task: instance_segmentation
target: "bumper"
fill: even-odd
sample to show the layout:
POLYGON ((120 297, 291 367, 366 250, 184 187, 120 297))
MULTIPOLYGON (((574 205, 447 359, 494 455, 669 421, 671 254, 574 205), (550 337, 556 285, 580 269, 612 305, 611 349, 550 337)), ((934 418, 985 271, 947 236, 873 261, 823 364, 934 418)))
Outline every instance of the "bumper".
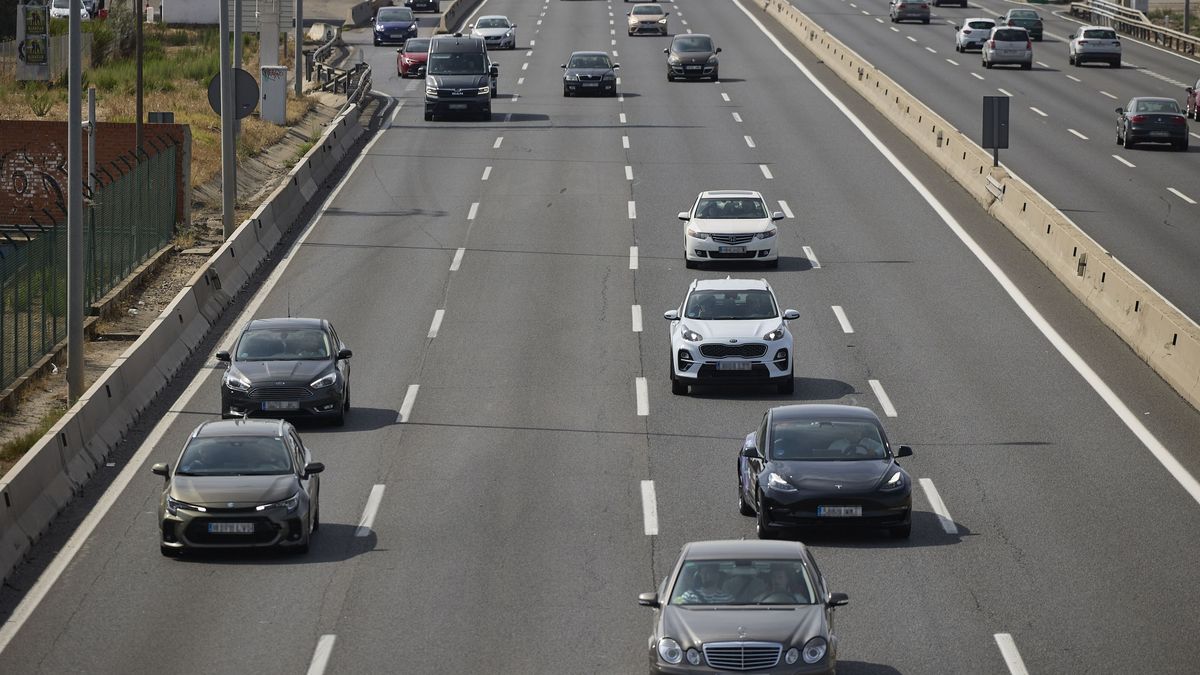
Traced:
MULTIPOLYGON (((833 675, 836 671, 836 658, 828 654, 820 663, 812 665, 800 663, 788 666, 781 661, 775 668, 750 671, 757 675, 833 675)), ((656 675, 688 675, 709 674, 715 672, 712 668, 702 661, 701 665, 693 666, 685 662, 674 665, 668 664, 659 659, 656 650, 651 650, 649 661, 649 672, 656 675)))
POLYGON ((895 16, 895 21, 929 21, 931 14, 927 11, 922 11, 918 10, 914 11, 910 10, 904 10, 896 12, 895 16))
POLYGON ((998 51, 993 51, 986 54, 986 60, 993 65, 1000 64, 1021 64, 1032 63, 1032 52, 1021 52, 1018 54, 1005 54, 998 51))
POLYGON ((667 35, 668 31, 667 24, 654 23, 643 23, 633 24, 628 26, 628 31, 630 35, 645 34, 667 35))
POLYGON ((515 47, 515 38, 511 37, 504 37, 500 38, 485 38, 485 46, 489 49, 511 49, 515 47))
POLYGON ((491 98, 486 95, 475 95, 449 98, 445 97, 434 99, 426 97, 425 102, 425 112, 437 115, 482 113, 491 109, 491 98))
POLYGON ((685 255, 688 261, 709 261, 732 260, 755 261, 770 261, 778 259, 777 236, 766 239, 759 239, 755 238, 748 241, 734 244, 728 244, 715 241, 711 238, 701 239, 685 235, 685 255))
POLYGON ((572 81, 564 80, 564 91, 574 94, 604 94, 615 93, 616 89, 616 84, 615 80, 590 81, 572 81))
POLYGON ((426 65, 426 62, 408 63, 400 62, 398 69, 402 77, 421 76, 426 65))
POLYGON ((302 502, 295 512, 288 514, 282 507, 257 513, 254 509, 232 509, 203 513, 180 509, 175 516, 162 510, 160 521, 161 546, 178 550, 191 549, 251 548, 293 547, 308 544, 307 525, 309 521, 308 503, 302 502), (254 532, 241 534, 209 533, 209 525, 216 523, 252 523, 254 532))
POLYGON ((793 377, 792 350, 786 343, 780 341, 767 344, 766 352, 759 358, 726 357, 722 358, 710 358, 700 354, 700 347, 706 343, 691 343, 676 346, 673 353, 672 376, 678 381, 699 384, 742 384, 783 383, 793 377))
POLYGON ((987 38, 977 40, 971 39, 964 39, 960 44, 961 49, 966 50, 982 50, 987 38))
POLYGON ((1077 50, 1075 56, 1077 62, 1097 61, 1102 62, 1108 62, 1119 61, 1121 58, 1121 51, 1097 50, 1085 50, 1077 50))
POLYGON ((248 393, 231 390, 222 385, 221 399, 222 403, 222 415, 239 416, 245 414, 251 417, 286 418, 319 418, 333 416, 340 414, 344 397, 344 389, 336 385, 312 391, 308 397, 286 399, 294 403, 297 407, 289 409, 265 409, 264 404, 277 404, 285 399, 252 396, 248 393))
POLYGON ((1128 138, 1133 142, 1142 143, 1179 143, 1187 141, 1189 128, 1186 124, 1169 130, 1156 127, 1148 127, 1131 126, 1127 134, 1128 138))
POLYGON ((374 43, 378 45, 389 44, 402 44, 407 40, 418 36, 418 32, 414 30, 410 32, 394 32, 396 33, 387 32, 373 31, 374 43))
POLYGON ((771 491, 762 495, 764 507, 766 511, 765 518, 769 526, 786 528, 801 527, 872 528, 898 526, 911 523, 911 492, 901 492, 891 496, 879 492, 857 495, 836 494, 825 497, 815 497, 806 494, 802 497, 795 497, 788 494, 771 491), (817 515, 817 506, 847 506, 860 505, 862 509, 862 517, 826 517, 817 515))
POLYGON ((682 78, 700 78, 711 77, 718 66, 712 65, 691 66, 677 65, 668 65, 668 71, 673 77, 682 78))

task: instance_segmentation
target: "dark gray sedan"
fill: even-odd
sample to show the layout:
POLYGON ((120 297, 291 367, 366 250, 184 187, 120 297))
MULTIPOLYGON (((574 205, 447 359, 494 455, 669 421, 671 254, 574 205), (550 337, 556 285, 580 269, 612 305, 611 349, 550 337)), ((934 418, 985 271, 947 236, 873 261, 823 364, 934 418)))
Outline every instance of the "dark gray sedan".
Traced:
POLYGON ((1189 144, 1187 118, 1175 100, 1167 98, 1147 97, 1136 97, 1131 99, 1124 108, 1116 108, 1117 118, 1116 142, 1128 149, 1139 143, 1170 143, 1177 151, 1187 151, 1189 144))
POLYGON ((649 669, 651 673, 698 673, 750 671, 757 673, 819 674, 836 672, 837 640, 833 632, 833 608, 847 604, 847 594, 830 592, 809 550, 800 542, 728 540, 686 543, 671 573, 663 580, 657 592, 640 594, 638 604, 657 609, 649 647, 649 669))
POLYGON ((605 52, 593 51, 578 51, 573 53, 567 63, 560 65, 564 69, 563 80, 563 96, 569 96, 583 94, 596 94, 610 96, 617 96, 616 79, 616 71, 620 68, 619 64, 613 64, 605 52))
POLYGON ((670 47, 663 50, 668 55, 667 64, 667 80, 672 81, 677 78, 688 79, 710 78, 714 81, 719 80, 719 60, 717 55, 723 50, 715 45, 711 36, 704 34, 684 34, 675 36, 670 47))

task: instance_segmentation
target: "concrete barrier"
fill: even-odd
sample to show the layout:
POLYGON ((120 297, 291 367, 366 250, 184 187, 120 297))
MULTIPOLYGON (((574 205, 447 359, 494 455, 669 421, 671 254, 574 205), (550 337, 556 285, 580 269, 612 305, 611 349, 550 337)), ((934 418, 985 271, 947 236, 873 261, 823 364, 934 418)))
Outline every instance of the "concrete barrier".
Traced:
POLYGON ((445 7, 436 32, 441 33, 453 33, 460 29, 460 25, 465 17, 469 15, 482 0, 456 0, 449 5, 445 7))
POLYGON ((352 26, 358 27, 367 25, 373 19, 378 8, 384 6, 389 6, 393 4, 392 0, 369 0, 354 4, 347 10, 346 23, 352 26))
POLYGON ((814 55, 876 108, 980 202, 996 218, 1041 259, 1056 277, 1195 408, 1200 408, 1200 327, 1119 261, 1022 179, 1001 167, 993 167, 990 154, 873 65, 831 35, 801 11, 779 0, 760 1, 760 7, 800 40, 814 55))

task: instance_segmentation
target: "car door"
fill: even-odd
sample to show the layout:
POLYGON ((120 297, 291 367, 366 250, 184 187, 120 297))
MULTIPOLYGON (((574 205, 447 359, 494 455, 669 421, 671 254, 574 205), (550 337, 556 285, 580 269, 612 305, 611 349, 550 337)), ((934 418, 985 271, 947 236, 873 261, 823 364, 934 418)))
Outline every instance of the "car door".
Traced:
POLYGON ((301 487, 309 496, 310 508, 314 508, 318 501, 319 485, 319 475, 315 474, 306 478, 304 474, 304 467, 312 461, 310 453, 293 428, 288 431, 289 444, 292 450, 297 474, 301 487))
POLYGON ((756 487, 758 483, 758 478, 763 469, 766 459, 766 443, 769 420, 769 413, 765 413, 761 425, 757 430, 748 434, 743 444, 743 449, 751 445, 758 448, 758 457, 747 457, 739 455, 739 460, 742 464, 741 468, 743 496, 748 504, 754 504, 756 499, 756 487))
POLYGON ((335 366, 341 374, 344 382, 348 385, 350 376, 350 359, 336 359, 336 353, 348 348, 341 340, 334 328, 330 324, 329 331, 332 345, 334 346, 336 363, 335 366))

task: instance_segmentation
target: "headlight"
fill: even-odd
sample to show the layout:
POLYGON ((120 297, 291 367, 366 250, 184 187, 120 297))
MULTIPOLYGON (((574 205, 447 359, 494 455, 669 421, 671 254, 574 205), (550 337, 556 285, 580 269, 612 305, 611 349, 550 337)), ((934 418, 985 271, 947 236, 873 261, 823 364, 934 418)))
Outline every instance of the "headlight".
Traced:
POLYGON ((797 492, 796 488, 786 481, 776 473, 773 472, 769 474, 768 481, 768 488, 771 489, 782 492, 797 492))
POLYGON ((480 95, 485 95, 490 94, 491 90, 490 86, 483 86, 478 88, 477 93, 480 95))
POLYGON ((701 335, 697 333, 686 327, 682 327, 681 336, 686 340, 692 342, 697 342, 703 339, 701 335))
POLYGON ((773 238, 777 235, 777 228, 774 228, 758 233, 755 235, 757 239, 764 239, 762 240, 773 238))
POLYGON ((674 640, 670 638, 663 638, 659 641, 658 648, 659 656, 666 662, 670 664, 677 664, 682 661, 684 654, 678 643, 674 640))
POLYGON ((901 471, 896 471, 881 487, 882 490, 895 490, 902 486, 903 482, 903 477, 901 471))
POLYGON ((427 86, 425 91, 427 96, 432 96, 436 97, 438 93, 438 89, 437 89, 436 85, 431 84, 427 86))
POLYGON ((815 664, 823 659, 827 651, 827 643, 824 638, 819 636, 811 639, 805 644, 802 654, 804 662, 808 664, 815 664))
POLYGON ((671 65, 679 65, 681 62, 680 58, 674 55, 670 55, 667 62, 671 65))
POLYGON ((513 33, 512 34, 512 30, 510 30, 506 32, 505 37, 511 37, 513 33))
POLYGON ((337 380, 337 372, 334 371, 311 382, 310 385, 313 388, 324 388, 333 385, 337 380))
POLYGON ((206 512, 206 508, 173 499, 172 497, 168 496, 167 499, 167 510, 170 515, 175 515, 179 509, 191 510, 201 512, 206 512))
POLYGON ((691 648, 686 651, 686 657, 688 661, 691 665, 699 665, 701 661, 701 656, 698 650, 691 648))
POLYGON ((784 328, 782 325, 777 328, 771 331, 764 335, 762 339, 769 341, 775 341, 783 338, 784 334, 784 328))
POLYGON ((270 509, 282 507, 286 509, 288 513, 292 513, 298 508, 300 493, 298 492, 286 499, 278 502, 256 506, 256 511, 260 512, 270 509))
POLYGON ((615 74, 610 72, 603 75, 602 79, 605 81, 614 81, 616 78, 615 74))
POLYGON ((707 233, 701 232, 693 228, 689 227, 686 231, 687 236, 703 240, 707 239, 709 236, 707 233))
POLYGON ((564 76, 564 80, 571 81, 579 81, 579 74, 573 74, 569 73, 564 76))
POLYGON ((795 664, 800 657, 800 650, 793 647, 786 652, 785 658, 785 662, 790 665, 795 664))
POLYGON ((667 22, 667 18, 663 17, 665 18, 658 20, 658 23, 662 24, 666 24, 667 22))
POLYGON ((711 65, 718 63, 718 57, 714 54, 709 57, 707 61, 708 64, 711 65))
POLYGON ((223 377, 223 382, 229 389, 237 391, 248 391, 251 383, 247 378, 231 368, 226 371, 223 377))

